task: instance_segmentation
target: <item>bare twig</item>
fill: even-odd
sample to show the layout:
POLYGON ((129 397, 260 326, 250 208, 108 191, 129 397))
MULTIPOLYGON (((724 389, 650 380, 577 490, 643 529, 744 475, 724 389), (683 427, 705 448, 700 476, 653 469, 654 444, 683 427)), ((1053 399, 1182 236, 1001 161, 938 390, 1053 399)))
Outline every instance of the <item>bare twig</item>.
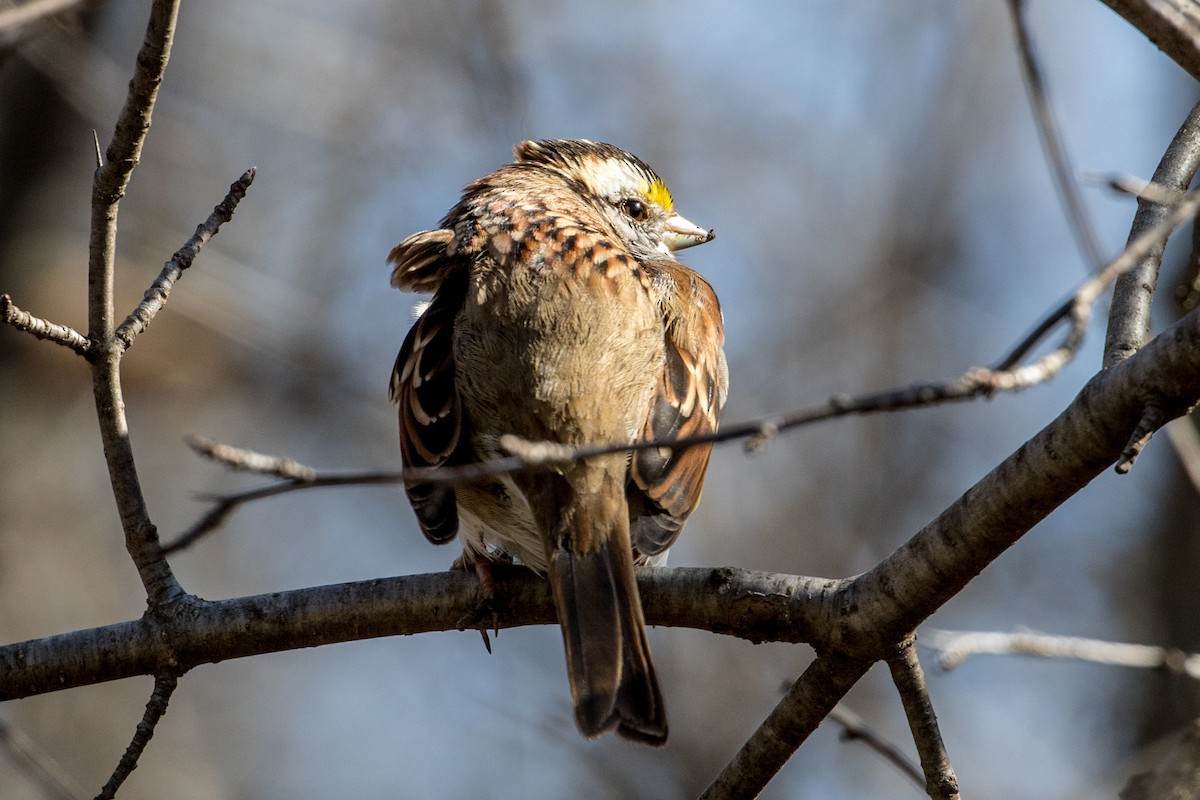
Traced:
MULTIPOLYGON (((1109 318, 1103 366, 1108 367, 1137 351, 1149 337, 1151 305, 1166 242, 1168 237, 1164 236, 1140 255, 1135 263, 1116 282, 1109 318)), ((1187 189, 1200 166, 1200 103, 1196 103, 1175 135, 1152 177, 1152 184, 1163 189, 1183 191, 1187 189)), ((1140 199, 1129 237, 1130 245, 1151 230, 1159 228, 1185 201, 1170 205, 1149 199, 1140 199)))
POLYGON ((851 710, 843 703, 838 703, 829 714, 829 718, 843 728, 842 739, 848 741, 860 741, 884 758, 914 783, 918 790, 924 790, 926 779, 919 765, 906 756, 896 744, 886 739, 869 726, 863 718, 851 710))
POLYGON ((85 796, 71 778, 64 768, 45 752, 32 740, 2 718, 0 718, 0 746, 32 780, 47 797, 57 800, 79 800, 85 796))
POLYGON ((1089 270, 1102 263, 1104 259, 1099 241, 1086 210, 1069 157, 1048 102, 1045 84, 1024 14, 1025 0, 1008 0, 1029 101, 1033 111, 1043 149, 1053 172, 1055 186, 1066 213, 1077 244, 1089 270))
POLYGON ((95 349, 92 360, 93 387, 106 463, 125 538, 126 548, 137 569, 150 603, 155 606, 183 596, 183 591, 160 550, 157 531, 151 522, 139 481, 130 442, 120 379, 120 362, 124 349, 114 334, 114 286, 118 211, 149 128, 152 111, 169 57, 180 0, 155 0, 132 80, 107 153, 107 162, 94 173, 88 273, 89 338, 95 349))
POLYGON ((1185 198, 1185 190, 1165 186, 1130 175, 1119 173, 1098 174, 1089 172, 1088 178, 1119 193, 1129 195, 1137 199, 1168 206, 1179 202, 1185 198))
POLYGON ((957 800, 960 796, 957 779, 945 748, 932 704, 930 700, 924 674, 914 646, 914 640, 910 637, 901 643, 887 662, 895 685, 900 696, 919 755, 925 778, 925 789, 931 800, 957 800))
POLYGON ((1115 470, 1120 474, 1126 474, 1131 470, 1137 458, 1148 443, 1156 431, 1163 427, 1166 422, 1178 416, 1172 410, 1165 408, 1154 402, 1148 402, 1144 408, 1142 417, 1133 431, 1127 444, 1115 466, 1115 470))
POLYGON ((920 643, 938 653, 938 665, 945 670, 955 669, 972 656, 985 654, 1000 655, 1029 655, 1050 658, 1078 659, 1095 663, 1134 668, 1161 669, 1200 680, 1200 655, 1185 653, 1177 649, 1068 636, 1051 635, 1025 630, 1006 632, 981 632, 923 629, 920 643))
POLYGON ((316 470, 288 458, 266 455, 243 449, 229 446, 209 438, 193 434, 185 437, 186 443, 198 454, 223 464, 231 469, 273 476, 286 480, 300 482, 311 482, 317 478, 316 470))
MULTIPOLYGON (((162 555, 168 555, 188 547, 200 538, 220 527, 237 508, 246 503, 303 489, 326 487, 376 485, 393 485, 404 481, 406 473, 394 471, 356 472, 341 474, 317 474, 310 480, 292 479, 285 483, 261 487, 232 495, 202 498, 213 502, 214 506, 196 523, 167 544, 161 546, 162 555)), ((312 469, 296 463, 296 469, 302 471, 312 469)), ((225 445, 219 445, 222 449, 239 450, 225 445)), ((261 456, 271 460, 277 457, 261 456)))
POLYGON ((18 308, 8 294, 0 294, 0 321, 15 328, 29 333, 37 338, 50 341, 65 347, 86 358, 92 345, 87 338, 68 326, 56 324, 34 316, 18 308))
POLYGON ((255 168, 250 168, 232 184, 227 195, 215 208, 207 220, 199 225, 193 235, 173 256, 164 266, 160 274, 145 293, 142 301, 115 331, 115 337, 121 348, 127 349, 138 335, 142 333, 165 304, 172 287, 183 271, 190 267, 201 248, 217 234, 221 225, 230 221, 236 208, 254 179, 256 172, 255 168))
POLYGON ((177 685, 177 676, 170 674, 156 676, 152 694, 147 704, 142 720, 138 723, 134 736, 111 776, 97 796, 96 800, 112 800, 120 787, 136 767, 142 753, 152 737, 159 721, 166 711, 171 696, 177 685))

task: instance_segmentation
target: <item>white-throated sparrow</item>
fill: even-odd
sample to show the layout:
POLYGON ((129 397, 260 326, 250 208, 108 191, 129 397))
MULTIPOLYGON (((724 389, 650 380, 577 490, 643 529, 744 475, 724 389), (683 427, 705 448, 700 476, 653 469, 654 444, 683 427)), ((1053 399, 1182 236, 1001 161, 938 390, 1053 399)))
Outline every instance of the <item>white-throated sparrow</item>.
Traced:
MULTIPOLYGON (((435 229, 410 235, 390 252, 393 287, 435 295, 399 350, 390 390, 399 407, 401 452, 406 467, 466 464, 504 455, 498 441, 505 434, 572 445, 680 438, 715 431, 727 391, 722 318, 716 296, 704 278, 674 260, 673 251, 709 241, 714 236, 677 215, 665 184, 642 160, 611 145, 576 139, 518 143, 515 161, 467 185, 462 198, 435 229)), ((654 745, 666 742, 667 721, 649 650, 633 564, 661 562, 699 500, 710 444, 674 451, 657 448, 596 458, 548 471, 525 472, 469 484, 410 482, 405 487, 424 533, 437 544, 463 533, 463 564, 480 564, 510 556, 549 578, 562 631, 577 725, 590 738, 615 728, 624 737, 654 745)))

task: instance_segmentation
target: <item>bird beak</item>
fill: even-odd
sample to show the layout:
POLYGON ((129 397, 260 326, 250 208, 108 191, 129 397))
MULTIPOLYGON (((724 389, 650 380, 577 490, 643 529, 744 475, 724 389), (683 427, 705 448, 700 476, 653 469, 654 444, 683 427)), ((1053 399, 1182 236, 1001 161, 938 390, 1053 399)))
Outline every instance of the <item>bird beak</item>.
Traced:
POLYGON ((678 214, 674 214, 666 220, 665 231, 663 241, 669 251, 674 251, 683 249, 708 242, 715 238, 715 231, 711 230, 707 231, 695 225, 678 214))

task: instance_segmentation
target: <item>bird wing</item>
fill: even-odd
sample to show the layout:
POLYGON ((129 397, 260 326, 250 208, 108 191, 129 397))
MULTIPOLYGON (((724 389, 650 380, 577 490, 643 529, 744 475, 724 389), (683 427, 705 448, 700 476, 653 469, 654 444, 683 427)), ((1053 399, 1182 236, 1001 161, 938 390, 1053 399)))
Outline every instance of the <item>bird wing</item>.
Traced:
MULTIPOLYGON (((700 275, 675 261, 645 265, 659 294, 659 304, 663 314, 665 357, 650 411, 641 432, 641 441, 687 438, 716 432, 727 394, 728 374, 723 348, 724 336, 722 314, 714 291, 700 275)), ((679 450, 654 448, 636 451, 631 459, 628 491, 631 513, 631 536, 639 555, 658 556, 671 546, 700 499, 705 471, 712 451, 710 442, 679 450)))
MULTIPOLYGON (((449 231, 426 231, 408 237, 389 253, 389 261, 394 264, 392 283, 396 287, 418 291, 436 290, 432 301, 406 336, 392 371, 389 395, 398 404, 401 453, 406 468, 434 467, 449 463, 469 438, 463 435, 462 405, 455 381, 453 346, 453 323, 464 298, 466 282, 465 269, 455 269, 455 259, 448 257, 444 248, 451 238, 449 231)), ((406 491, 426 537, 435 543, 446 543, 455 537, 459 525, 453 486, 425 481, 405 481, 406 491)))

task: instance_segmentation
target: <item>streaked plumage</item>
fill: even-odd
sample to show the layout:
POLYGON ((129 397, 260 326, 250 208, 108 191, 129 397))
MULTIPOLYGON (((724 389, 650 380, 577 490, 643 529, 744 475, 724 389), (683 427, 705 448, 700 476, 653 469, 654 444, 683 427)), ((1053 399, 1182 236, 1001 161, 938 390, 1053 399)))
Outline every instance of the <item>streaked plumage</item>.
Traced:
MULTIPOLYGON (((715 431, 727 389, 722 320, 716 296, 703 278, 674 260, 672 252, 713 238, 675 213, 668 188, 643 161, 612 146, 575 139, 517 144, 516 161, 470 184, 437 230, 415 233, 389 254, 393 287, 435 295, 400 348, 390 392, 399 405, 401 452, 407 467, 468 464, 502 455, 498 439, 506 434, 573 445, 686 437, 715 431)), ((410 483, 405 487, 426 537, 441 544, 462 533, 465 564, 511 557, 549 576, 562 629, 578 726, 589 738, 615 728, 624 737, 650 744, 664 743, 668 729, 633 573, 633 563, 661 563, 699 499, 711 446, 699 445, 678 452, 657 448, 602 457, 552 471, 521 473, 475 484, 410 483)))

